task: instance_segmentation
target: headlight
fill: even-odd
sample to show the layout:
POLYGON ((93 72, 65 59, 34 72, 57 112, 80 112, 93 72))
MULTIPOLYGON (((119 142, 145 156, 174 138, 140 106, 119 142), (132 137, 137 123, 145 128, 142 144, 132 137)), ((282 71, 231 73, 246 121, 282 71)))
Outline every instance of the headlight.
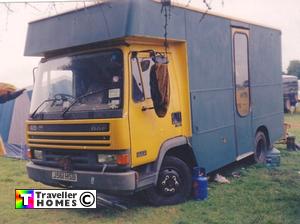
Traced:
POLYGON ((43 152, 40 150, 33 150, 33 159, 35 159, 42 160, 43 158, 43 152))
POLYGON ((100 163, 115 163, 117 159, 116 155, 102 154, 98 154, 98 157, 97 162, 100 163))
POLYGON ((129 163, 129 155, 127 154, 117 154, 113 155, 109 154, 98 154, 97 162, 100 163, 107 163, 121 165, 128 165, 129 163))

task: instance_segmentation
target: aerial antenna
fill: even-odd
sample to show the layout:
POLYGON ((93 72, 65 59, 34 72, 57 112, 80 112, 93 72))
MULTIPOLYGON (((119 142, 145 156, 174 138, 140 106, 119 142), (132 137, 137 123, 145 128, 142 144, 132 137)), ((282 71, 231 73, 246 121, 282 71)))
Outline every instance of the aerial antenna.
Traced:
POLYGON ((166 57, 167 57, 168 49, 169 46, 168 41, 168 20, 170 20, 171 16, 171 0, 161 0, 162 7, 161 10, 161 14, 164 13, 165 20, 164 27, 164 32, 165 30, 164 37, 164 44, 166 57))

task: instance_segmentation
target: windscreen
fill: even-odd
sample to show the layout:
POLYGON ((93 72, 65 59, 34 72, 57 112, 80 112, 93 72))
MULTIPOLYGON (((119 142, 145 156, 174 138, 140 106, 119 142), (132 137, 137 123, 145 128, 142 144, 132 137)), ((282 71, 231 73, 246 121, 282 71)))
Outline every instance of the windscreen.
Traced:
POLYGON ((99 112, 104 111, 108 112, 122 109, 123 83, 123 56, 121 51, 117 50, 111 50, 94 53, 82 54, 52 59, 40 64, 37 70, 30 111, 32 118, 45 117, 49 115, 54 118, 59 118, 63 115, 67 117, 76 114, 82 114, 78 117, 85 118, 95 117, 101 117, 99 112), (88 117, 83 114, 89 115, 88 117))

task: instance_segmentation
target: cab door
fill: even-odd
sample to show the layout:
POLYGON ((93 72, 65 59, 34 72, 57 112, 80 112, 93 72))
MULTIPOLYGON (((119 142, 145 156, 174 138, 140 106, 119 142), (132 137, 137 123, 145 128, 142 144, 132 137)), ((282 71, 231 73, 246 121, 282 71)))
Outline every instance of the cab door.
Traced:
POLYGON ((233 71, 234 89, 235 111, 235 129, 236 137, 237 159, 241 159, 247 156, 252 153, 253 146, 252 131, 252 120, 251 101, 251 97, 249 67, 249 49, 248 45, 249 35, 249 29, 232 28, 232 35, 233 57, 233 71))
POLYGON ((150 56, 150 52, 140 52, 136 50, 132 50, 129 59, 129 66, 130 70, 129 74, 130 78, 130 90, 129 111, 129 116, 132 162, 132 166, 136 166, 154 161, 157 158, 160 147, 167 139, 180 135, 180 128, 177 128, 172 122, 172 113, 180 110, 180 106, 179 102, 174 100, 178 95, 177 85, 174 76, 174 70, 172 64, 172 60, 170 56, 168 66, 169 71, 170 93, 170 101, 167 112, 163 117, 158 117, 154 109, 150 89, 150 71, 154 63, 150 56))

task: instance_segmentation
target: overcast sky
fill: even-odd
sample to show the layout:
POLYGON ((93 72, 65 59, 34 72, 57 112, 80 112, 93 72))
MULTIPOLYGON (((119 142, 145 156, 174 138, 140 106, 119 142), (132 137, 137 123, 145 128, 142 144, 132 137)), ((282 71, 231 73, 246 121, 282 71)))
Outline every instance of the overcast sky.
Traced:
MULTIPOLYGON (((32 3, 30 5, 22 3, 10 3, 9 7, 12 11, 8 10, 5 5, 0 4, 0 82, 7 82, 15 85, 20 88, 25 87, 32 84, 32 69, 39 63, 39 58, 24 57, 23 54, 26 34, 27 24, 30 21, 65 11, 67 9, 72 9, 84 7, 84 2, 76 3, 55 3, 55 5, 48 3, 44 3, 40 4, 32 3)), ((286 69, 290 60, 296 59, 300 60, 300 0, 207 0, 209 1, 213 12, 223 13, 222 14, 252 21, 256 23, 263 24, 277 28, 282 31, 282 62, 283 70, 287 70, 286 69)), ((192 0, 190 5, 205 9, 205 5, 203 4, 203 0, 192 0)), ((172 0, 181 3, 187 4, 190 0, 172 0)))

